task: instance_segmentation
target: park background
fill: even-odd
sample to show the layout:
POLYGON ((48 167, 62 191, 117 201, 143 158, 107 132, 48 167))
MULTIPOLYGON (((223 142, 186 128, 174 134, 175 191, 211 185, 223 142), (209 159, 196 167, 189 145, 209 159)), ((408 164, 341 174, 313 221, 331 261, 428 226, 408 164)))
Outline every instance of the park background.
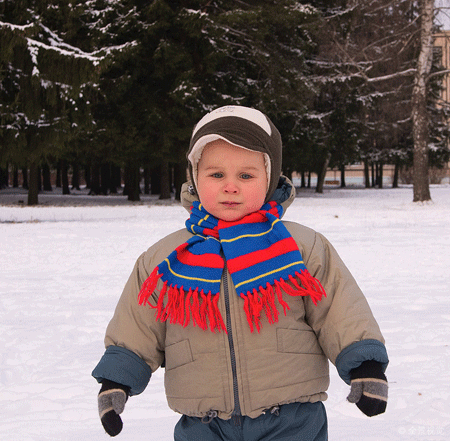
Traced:
POLYGON ((325 185, 363 185, 367 188, 413 184, 414 201, 430 200, 428 185, 448 180, 450 30, 448 0, 391 0, 235 1, 111 1, 25 0, 19 1, 0 1, 0 186, 27 189, 26 204, 39 204, 39 192, 61 188, 65 195, 86 185, 91 195, 124 194, 130 200, 138 201, 142 194, 158 194, 161 199, 177 198, 186 176, 185 150, 194 124, 208 111, 218 106, 238 104, 257 108, 268 114, 282 134, 284 149, 283 172, 302 187, 314 187, 320 193, 325 185))
MULTIPOLYGON (((284 7, 273 8, 273 2, 148 2, 103 1, 81 2, 48 1, 0 2, 1 85, 0 158, 3 185, 0 194, 0 406, 2 413, 0 439, 11 441, 107 440, 96 413, 98 386, 90 374, 104 351, 103 334, 136 258, 156 240, 183 226, 187 213, 177 201, 177 188, 185 173, 184 153, 193 125, 205 111, 218 105, 239 104, 260 107, 281 127, 285 149, 284 172, 293 177, 298 195, 285 217, 320 231, 332 242, 364 291, 385 336, 389 356, 389 402, 386 414, 368 419, 344 399, 349 391, 331 365, 331 385, 326 403, 331 440, 356 441, 447 441, 450 437, 450 313, 450 185, 448 181, 448 73, 448 0, 435 2, 434 64, 429 83, 429 200, 413 203, 412 171, 414 148, 411 99, 419 46, 420 1, 387 1, 310 2, 316 9, 305 8, 306 2, 281 2, 284 7), (38 205, 29 203, 31 177, 38 190, 38 205), (317 181, 326 164, 322 190, 317 192, 317 181), (352 167, 360 170, 357 183, 349 178, 352 167), (341 189, 343 162, 347 185, 341 189), (218 7, 211 12, 202 8, 207 3, 218 7)), ((170 440, 178 417, 166 406, 162 368, 156 372, 145 392, 127 403, 121 440, 170 440)))

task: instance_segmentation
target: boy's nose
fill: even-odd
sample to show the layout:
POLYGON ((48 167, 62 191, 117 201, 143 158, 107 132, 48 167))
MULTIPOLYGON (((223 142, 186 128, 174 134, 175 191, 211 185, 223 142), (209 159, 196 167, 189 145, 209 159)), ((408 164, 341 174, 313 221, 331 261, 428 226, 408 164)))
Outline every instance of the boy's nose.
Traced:
POLYGON ((229 181, 229 182, 226 183, 224 187, 224 192, 227 193, 231 194, 238 193, 238 188, 234 183, 229 181))

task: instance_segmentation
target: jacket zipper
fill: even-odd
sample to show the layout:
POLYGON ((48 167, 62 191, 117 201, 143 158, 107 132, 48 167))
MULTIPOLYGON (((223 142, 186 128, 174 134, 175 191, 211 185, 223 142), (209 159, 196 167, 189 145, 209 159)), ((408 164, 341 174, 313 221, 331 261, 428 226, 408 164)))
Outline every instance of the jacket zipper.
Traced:
POLYGON ((224 298, 225 302, 226 314, 226 326, 230 352, 231 365, 232 369, 233 383, 234 401, 235 405, 232 413, 232 417, 234 421, 235 425, 240 425, 241 409, 240 410, 239 395, 237 373, 237 365, 235 353, 231 322, 229 290, 227 276, 227 267, 225 262, 225 265, 223 275, 224 298))

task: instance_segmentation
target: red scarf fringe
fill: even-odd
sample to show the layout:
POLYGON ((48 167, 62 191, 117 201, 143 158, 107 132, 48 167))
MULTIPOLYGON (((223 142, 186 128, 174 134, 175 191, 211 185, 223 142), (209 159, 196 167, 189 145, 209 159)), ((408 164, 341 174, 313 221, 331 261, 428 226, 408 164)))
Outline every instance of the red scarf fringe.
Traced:
POLYGON ((252 293, 240 294, 244 301, 244 307, 251 332, 253 332, 255 327, 258 332, 260 332, 261 326, 261 313, 263 310, 270 325, 277 322, 279 313, 274 302, 278 299, 278 303, 283 307, 284 316, 290 310, 289 305, 282 299, 282 291, 291 296, 309 296, 315 305, 321 300, 322 296, 326 297, 325 291, 319 280, 311 276, 308 271, 295 272, 297 279, 289 275, 289 282, 283 280, 275 281, 273 286, 267 284, 266 289, 260 287, 258 292, 255 288, 252 293))
POLYGON ((206 294, 202 291, 189 289, 187 294, 182 287, 170 286, 165 281, 159 294, 156 307, 149 301, 149 297, 155 292, 157 283, 161 276, 158 272, 157 266, 152 273, 144 283, 139 293, 138 299, 139 305, 147 305, 157 310, 156 320, 163 322, 168 321, 172 324, 178 324, 184 327, 188 326, 192 320, 194 326, 198 326, 204 330, 208 329, 208 323, 212 332, 219 331, 226 331, 226 327, 224 323, 218 307, 219 295, 206 294), (167 302, 164 307, 164 300, 167 294, 167 302))
MULTIPOLYGON (((192 320, 194 326, 198 326, 204 330, 208 330, 208 322, 211 332, 227 330, 218 306, 219 295, 191 289, 186 293, 182 287, 170 286, 165 281, 159 294, 156 307, 148 300, 156 290, 157 283, 161 276, 158 272, 157 266, 152 273, 144 283, 139 293, 138 300, 140 305, 148 305, 152 308, 157 310, 156 320, 163 322, 168 321, 172 324, 178 324, 184 327, 188 326, 192 320), (167 304, 163 304, 167 294, 167 304)), ((276 304, 276 300, 283 308, 284 315, 290 310, 289 305, 282 299, 282 291, 291 296, 309 296, 315 305, 321 300, 322 296, 326 297, 325 291, 319 280, 311 276, 308 271, 295 272, 297 279, 290 275, 288 283, 282 279, 274 282, 274 286, 267 284, 267 288, 254 289, 252 293, 240 294, 244 301, 244 310, 252 333, 256 329, 259 333, 261 329, 261 313, 265 312, 269 325, 278 322, 279 313, 276 304)))

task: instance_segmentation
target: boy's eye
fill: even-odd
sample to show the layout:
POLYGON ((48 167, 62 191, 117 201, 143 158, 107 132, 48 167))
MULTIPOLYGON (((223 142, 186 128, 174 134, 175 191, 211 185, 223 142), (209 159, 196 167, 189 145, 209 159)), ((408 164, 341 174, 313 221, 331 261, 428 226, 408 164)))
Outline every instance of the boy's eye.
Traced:
POLYGON ((215 178, 222 178, 223 176, 224 175, 220 172, 214 172, 216 173, 212 173, 211 176, 215 178))
POLYGON ((241 173, 241 178, 244 179, 251 179, 252 177, 253 176, 247 173, 243 173, 242 175, 241 173))

